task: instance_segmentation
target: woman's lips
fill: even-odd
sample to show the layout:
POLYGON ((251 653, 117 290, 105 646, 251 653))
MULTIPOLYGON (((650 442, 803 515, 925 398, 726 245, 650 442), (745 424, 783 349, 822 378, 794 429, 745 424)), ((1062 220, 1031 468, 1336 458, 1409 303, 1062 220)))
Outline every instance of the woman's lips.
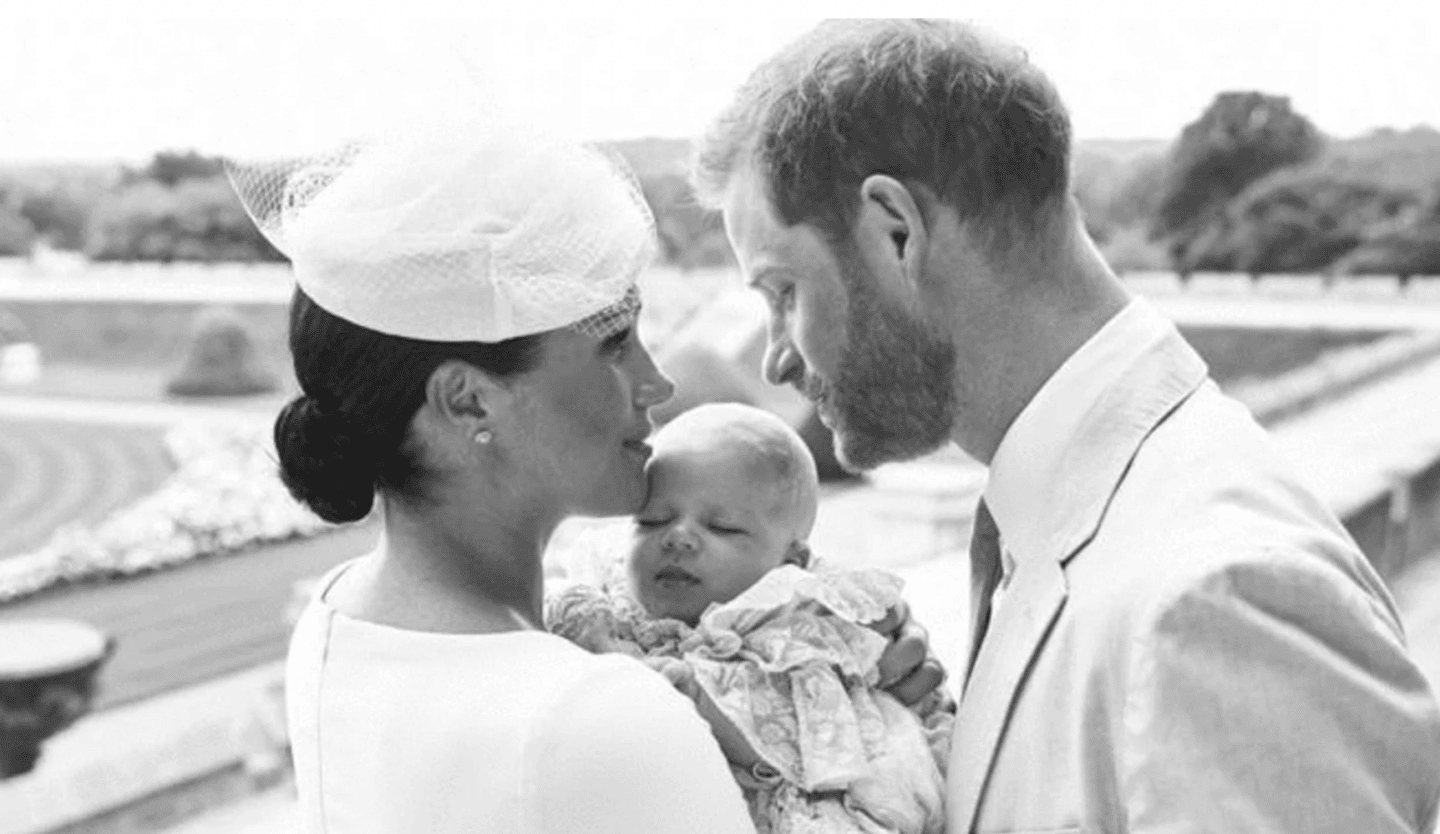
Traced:
POLYGON ((622 442, 622 446, 628 451, 633 454, 647 460, 651 456, 652 452, 651 446, 646 442, 639 440, 628 440, 622 442))

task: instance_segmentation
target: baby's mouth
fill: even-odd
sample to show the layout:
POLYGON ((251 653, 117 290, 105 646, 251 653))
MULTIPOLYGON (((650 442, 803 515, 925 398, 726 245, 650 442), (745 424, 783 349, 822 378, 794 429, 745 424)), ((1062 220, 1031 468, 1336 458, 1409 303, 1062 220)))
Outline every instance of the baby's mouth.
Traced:
POLYGON ((700 579, 682 568, 674 566, 668 566, 658 571, 655 575, 655 583, 664 587, 687 587, 700 584, 700 579))

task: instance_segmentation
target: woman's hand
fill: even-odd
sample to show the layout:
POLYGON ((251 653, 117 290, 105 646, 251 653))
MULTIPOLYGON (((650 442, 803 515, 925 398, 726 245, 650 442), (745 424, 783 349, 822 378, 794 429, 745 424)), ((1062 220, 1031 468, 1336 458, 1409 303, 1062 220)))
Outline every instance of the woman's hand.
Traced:
POLYGON ((928 634, 925 629, 911 618, 908 606, 902 601, 892 608, 884 619, 869 626, 887 638, 889 642, 878 663, 881 687, 907 706, 914 706, 938 689, 946 677, 945 669, 929 650, 928 634))

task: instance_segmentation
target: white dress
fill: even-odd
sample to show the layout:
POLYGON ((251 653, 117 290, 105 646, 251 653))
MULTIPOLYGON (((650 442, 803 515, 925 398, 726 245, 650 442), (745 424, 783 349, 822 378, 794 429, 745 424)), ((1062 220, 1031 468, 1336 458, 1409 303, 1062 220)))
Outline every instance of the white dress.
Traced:
POLYGON ((754 834, 742 797, 707 726, 663 678, 630 657, 592 655, 559 637, 535 630, 472 636, 411 631, 360 621, 337 612, 323 597, 345 565, 329 574, 304 612, 292 637, 287 666, 287 706, 300 804, 306 834, 475 834, 623 833, 754 834))

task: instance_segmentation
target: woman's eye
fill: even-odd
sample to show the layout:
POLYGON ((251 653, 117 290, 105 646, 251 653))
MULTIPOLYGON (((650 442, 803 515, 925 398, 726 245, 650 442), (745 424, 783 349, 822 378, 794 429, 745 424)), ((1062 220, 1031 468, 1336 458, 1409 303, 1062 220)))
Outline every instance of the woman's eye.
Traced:
POLYGON ((603 353, 613 356, 622 356, 631 343, 631 337, 633 333, 633 329, 628 328, 606 338, 602 343, 601 348, 603 353))

